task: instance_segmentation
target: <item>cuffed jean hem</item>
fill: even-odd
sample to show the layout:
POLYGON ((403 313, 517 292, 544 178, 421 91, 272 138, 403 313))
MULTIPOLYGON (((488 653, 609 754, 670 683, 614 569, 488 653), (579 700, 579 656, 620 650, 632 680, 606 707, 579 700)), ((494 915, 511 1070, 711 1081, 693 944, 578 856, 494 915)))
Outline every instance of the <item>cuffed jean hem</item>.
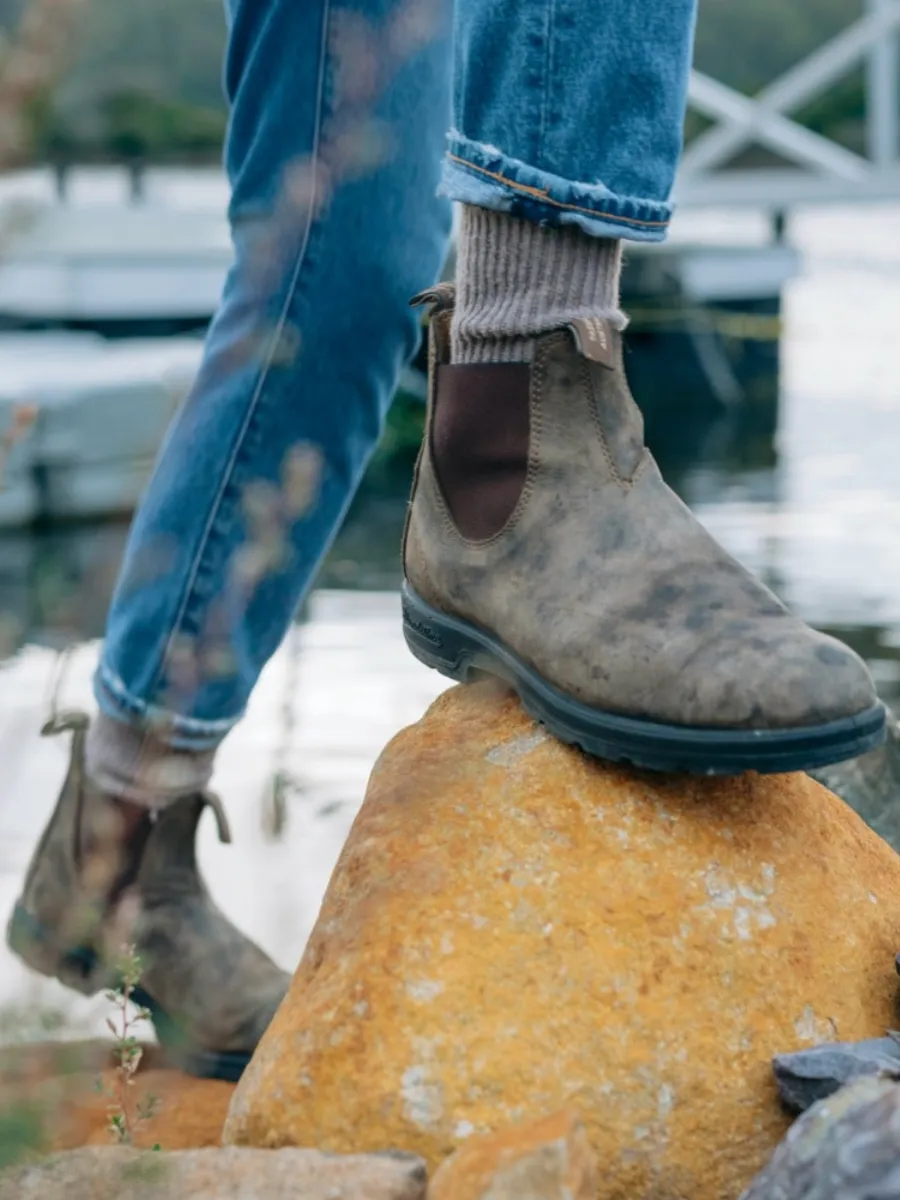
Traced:
POLYGON ((450 132, 439 192, 452 200, 504 212, 539 223, 553 225, 572 224, 592 236, 620 238, 644 242, 659 242, 665 239, 673 210, 671 203, 617 195, 601 184, 573 182, 510 157, 493 147, 474 142, 455 132, 450 132))
POLYGON ((120 678, 102 662, 96 671, 93 682, 93 692, 100 711, 110 718, 123 724, 151 729, 156 739, 175 750, 202 752, 216 749, 235 725, 243 718, 243 712, 232 717, 215 720, 206 720, 175 713, 160 706, 152 705, 130 693, 120 678))

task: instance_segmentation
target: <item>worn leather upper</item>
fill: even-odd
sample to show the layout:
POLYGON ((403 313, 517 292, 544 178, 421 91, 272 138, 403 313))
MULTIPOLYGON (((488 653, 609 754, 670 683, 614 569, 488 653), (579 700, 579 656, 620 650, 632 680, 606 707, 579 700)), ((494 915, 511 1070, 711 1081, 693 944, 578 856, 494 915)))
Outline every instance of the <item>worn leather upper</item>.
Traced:
POLYGON ((111 825, 107 852, 97 865, 85 861, 78 848, 86 832, 94 837, 110 824, 111 799, 92 785, 84 770, 85 719, 72 727, 73 739, 69 770, 54 812, 35 851, 27 873, 20 904, 43 934, 15 948, 32 967, 88 995, 115 984, 113 965, 125 941, 133 943, 142 963, 141 987, 179 1024, 191 1046, 222 1052, 253 1050, 287 989, 290 977, 225 917, 212 900, 198 870, 195 847, 197 825, 206 806, 214 806, 222 840, 230 840, 224 816, 215 798, 197 794, 174 800, 148 820, 129 874, 121 910, 132 910, 126 922, 117 904, 110 902, 109 887, 121 874, 123 863, 111 825), (82 970, 79 962, 92 963, 91 970, 82 970), (88 951, 72 957, 71 950, 88 951))
MULTIPOLYGON (((568 330, 540 338, 531 372, 529 465, 518 504, 501 532, 484 541, 467 541, 454 524, 438 483, 430 437, 423 444, 405 540, 405 570, 411 586, 427 603, 489 630, 558 689, 595 708, 660 722, 701 727, 772 729, 819 724, 867 710, 877 699, 864 663, 840 642, 810 629, 718 545, 664 481, 644 442, 641 413, 630 395, 618 347, 612 369, 582 356, 568 330)), ((447 360, 447 309, 432 318, 430 421, 438 404, 435 365, 447 360)))
POLYGON ((137 882, 140 910, 133 936, 144 966, 142 985, 189 1033, 193 1044, 220 1051, 253 1050, 266 1029, 289 984, 289 976, 225 917, 211 898, 197 867, 195 846, 196 831, 206 803, 203 796, 185 797, 161 810, 144 853, 137 882))

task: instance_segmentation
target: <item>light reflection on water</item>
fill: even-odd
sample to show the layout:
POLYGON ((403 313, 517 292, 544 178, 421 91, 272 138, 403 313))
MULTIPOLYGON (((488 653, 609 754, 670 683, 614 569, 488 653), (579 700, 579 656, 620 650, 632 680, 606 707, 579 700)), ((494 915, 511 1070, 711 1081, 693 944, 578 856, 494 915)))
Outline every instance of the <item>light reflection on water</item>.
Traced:
MULTIPOLYGON (((793 219, 793 236, 806 255, 805 274, 787 287, 777 435, 746 454, 708 428, 702 456, 677 472, 677 487, 717 537, 811 623, 844 637, 869 660, 884 698, 900 703, 900 216, 900 208, 879 208, 866 213, 816 212, 793 219)), ((404 488, 400 481, 395 498, 363 494, 324 569, 322 581, 330 590, 314 598, 294 684, 286 654, 279 654, 266 672, 248 719, 223 749, 217 779, 236 825, 236 846, 221 848, 204 828, 201 855, 218 901, 289 968, 297 960, 340 845, 362 795, 368 770, 387 739, 442 689, 441 681, 410 660, 401 642, 396 591, 404 488), (276 759, 285 700, 295 695, 299 728, 285 755, 300 783, 286 842, 269 846, 261 830, 259 796, 276 759)), ((124 530, 112 526, 9 537, 0 540, 0 616, 19 625, 26 648, 0 671, 0 847, 0 906, 12 902, 32 843, 48 811, 64 765, 62 747, 36 741, 54 658, 44 647, 99 637, 124 530)), ((47 982, 35 983, 0 950, 0 1004, 14 998, 66 1004, 71 1017, 97 1026, 99 1006, 73 1000, 47 982)), ((89 700, 88 679, 97 648, 86 644, 75 663, 69 699, 89 700)), ((683 228, 699 223, 707 235, 729 226, 693 215, 683 228)), ((670 413, 671 430, 677 430, 684 414, 670 413)))

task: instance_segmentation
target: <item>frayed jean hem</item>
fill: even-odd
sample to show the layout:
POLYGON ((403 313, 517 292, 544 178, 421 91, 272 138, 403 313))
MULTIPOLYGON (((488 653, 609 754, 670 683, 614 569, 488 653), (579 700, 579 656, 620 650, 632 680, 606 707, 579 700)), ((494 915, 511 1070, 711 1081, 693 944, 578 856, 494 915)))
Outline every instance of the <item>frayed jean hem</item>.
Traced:
POLYGON ((620 238, 644 242, 660 242, 665 239, 673 210, 671 203, 616 195, 603 185, 572 182, 509 157, 496 148, 474 142, 457 133, 450 133, 439 192, 452 200, 501 211, 545 225, 575 225, 591 236, 620 238))

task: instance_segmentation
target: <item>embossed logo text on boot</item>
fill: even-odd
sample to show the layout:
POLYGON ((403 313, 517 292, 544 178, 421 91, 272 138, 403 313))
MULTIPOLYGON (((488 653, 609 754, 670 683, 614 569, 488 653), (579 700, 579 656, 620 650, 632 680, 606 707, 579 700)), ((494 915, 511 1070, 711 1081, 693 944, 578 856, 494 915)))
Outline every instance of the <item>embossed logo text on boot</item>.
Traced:
POLYGON ((411 629, 422 636, 423 638, 436 647, 441 647, 443 643, 439 635, 429 626, 418 620, 408 607, 404 605, 403 612, 405 624, 411 629))
POLYGON ((615 335, 612 325, 608 320, 598 317, 575 318, 568 324, 574 336, 580 353, 590 360, 612 369, 616 367, 615 335))

